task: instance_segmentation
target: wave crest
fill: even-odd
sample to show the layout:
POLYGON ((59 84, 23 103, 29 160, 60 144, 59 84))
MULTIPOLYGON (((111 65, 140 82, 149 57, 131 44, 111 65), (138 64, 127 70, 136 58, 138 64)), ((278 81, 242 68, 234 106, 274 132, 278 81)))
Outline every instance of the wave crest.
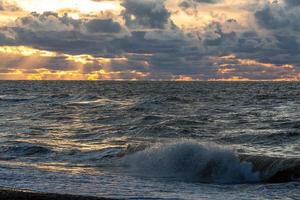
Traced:
POLYGON ((208 183, 242 183, 257 182, 260 180, 260 176, 258 172, 253 172, 252 164, 248 162, 240 162, 239 158, 231 149, 227 149, 213 144, 201 144, 190 141, 185 141, 171 144, 158 144, 150 148, 146 148, 146 149, 124 157, 124 163, 134 172, 141 174, 146 174, 150 176, 166 177, 170 177, 187 181, 196 181, 208 183))

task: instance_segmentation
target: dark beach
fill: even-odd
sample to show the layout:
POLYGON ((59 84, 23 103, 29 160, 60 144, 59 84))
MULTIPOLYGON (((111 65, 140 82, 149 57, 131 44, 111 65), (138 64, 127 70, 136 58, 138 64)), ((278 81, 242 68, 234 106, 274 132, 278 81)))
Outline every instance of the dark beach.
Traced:
POLYGON ((31 191, 24 190, 4 189, 0 189, 0 199, 7 200, 110 200, 106 198, 91 197, 89 196, 80 196, 64 194, 60 194, 42 193, 38 193, 31 191))

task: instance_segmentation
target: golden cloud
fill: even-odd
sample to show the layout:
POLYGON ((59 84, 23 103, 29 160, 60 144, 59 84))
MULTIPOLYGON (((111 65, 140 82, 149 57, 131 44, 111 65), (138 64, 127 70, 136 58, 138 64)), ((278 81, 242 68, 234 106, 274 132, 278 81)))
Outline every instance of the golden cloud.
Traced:
POLYGON ((135 80, 147 77, 150 73, 141 72, 134 70, 125 70, 111 71, 111 62, 113 61, 121 63, 129 61, 126 57, 114 58, 108 58, 96 57, 87 54, 75 55, 66 54, 43 50, 41 50, 26 46, 0 46, 0 57, 6 58, 0 60, 0 79, 5 80, 124 80, 122 79, 131 80, 135 80), (49 60, 62 59, 67 63, 68 69, 52 69, 49 65, 49 60), (93 70, 86 71, 86 67, 93 66, 93 70), (10 64, 14 62, 14 65, 10 64), (48 68, 45 67, 47 64, 48 68))
POLYGON ((239 58, 233 54, 219 57, 213 57, 212 59, 214 63, 218 68, 217 73, 220 78, 209 79, 215 81, 245 81, 254 80, 254 81, 258 80, 265 81, 269 80, 274 81, 300 81, 300 74, 293 65, 287 64, 277 64, 261 62, 253 59, 249 59, 239 58), (259 76, 266 77, 271 77, 268 79, 254 78, 259 76))

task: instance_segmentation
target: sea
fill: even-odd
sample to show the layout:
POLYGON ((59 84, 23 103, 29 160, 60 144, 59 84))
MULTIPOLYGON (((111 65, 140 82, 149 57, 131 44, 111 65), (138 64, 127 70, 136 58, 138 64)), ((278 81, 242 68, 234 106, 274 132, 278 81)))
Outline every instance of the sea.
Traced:
POLYGON ((224 199, 229 200, 240 199, 300 199, 300 180, 292 174, 289 180, 268 181, 269 178, 283 169, 288 169, 287 173, 299 174, 300 142, 300 82, 216 82, 118 81, 0 81, 0 187, 55 193, 83 195, 125 199, 224 199), (259 163, 269 160, 273 160, 266 165, 248 161, 239 157, 260 158, 259 163))

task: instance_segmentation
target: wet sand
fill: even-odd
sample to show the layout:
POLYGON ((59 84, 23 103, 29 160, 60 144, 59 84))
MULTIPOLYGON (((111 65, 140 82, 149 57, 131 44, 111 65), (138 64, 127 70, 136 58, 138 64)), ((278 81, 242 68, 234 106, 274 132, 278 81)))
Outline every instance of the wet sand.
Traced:
POLYGON ((41 193, 38 193, 30 191, 9 189, 0 189, 0 199, 7 200, 111 200, 107 198, 90 197, 88 196, 82 196, 62 194, 41 193))

